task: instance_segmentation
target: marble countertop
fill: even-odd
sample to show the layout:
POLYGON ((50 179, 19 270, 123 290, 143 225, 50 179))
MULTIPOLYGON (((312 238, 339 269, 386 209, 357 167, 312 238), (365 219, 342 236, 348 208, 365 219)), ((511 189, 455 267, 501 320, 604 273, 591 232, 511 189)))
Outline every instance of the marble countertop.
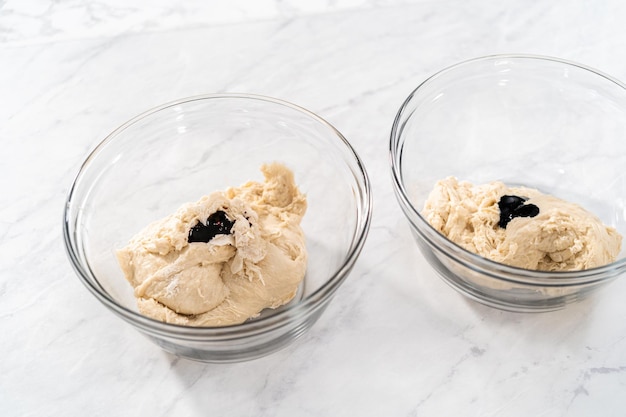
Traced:
POLYGON ((394 115, 405 97, 430 74, 448 65, 477 56, 508 52, 550 55, 581 62, 626 81, 625 1, 617 0, 495 1, 455 0, 328 0, 319 2, 288 0, 167 2, 163 0, 32 1, 0 0, 0 141, 0 413, 4 416, 205 416, 626 416, 626 279, 620 279, 590 299, 554 313, 518 314, 499 311, 468 301, 440 280, 418 252, 392 192, 387 155, 389 133, 394 115), (346 136, 363 159, 373 181, 374 213, 370 235, 355 269, 319 322, 294 345, 262 359, 229 365, 204 364, 177 358, 163 351, 105 309, 80 283, 67 260, 60 231, 64 198, 81 163, 91 149, 114 128, 144 110, 177 98, 213 92, 236 92, 269 95, 302 105, 326 118, 346 136))

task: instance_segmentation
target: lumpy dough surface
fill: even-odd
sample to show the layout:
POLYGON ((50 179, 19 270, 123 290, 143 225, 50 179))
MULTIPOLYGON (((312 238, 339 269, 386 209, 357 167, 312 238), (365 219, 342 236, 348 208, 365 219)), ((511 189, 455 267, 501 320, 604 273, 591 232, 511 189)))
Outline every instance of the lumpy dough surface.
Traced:
POLYGON ((526 269, 552 271, 582 270, 605 265, 614 261, 620 252, 622 238, 614 228, 606 226, 597 217, 580 206, 526 187, 507 187, 503 182, 493 182, 482 185, 476 185, 450 177, 436 183, 425 204, 422 214, 433 227, 449 239, 467 250, 494 261, 526 269), (539 213, 532 217, 514 217, 504 228, 499 225, 500 217, 499 200, 506 195, 519 196, 539 208, 539 213))
POLYGON ((292 172, 282 164, 274 163, 261 166, 266 182, 247 182, 241 186, 215 192, 194 203, 185 204, 174 213, 149 225, 130 240, 125 247, 117 251, 117 258, 126 278, 133 287, 139 310, 142 314, 161 321, 190 326, 221 326, 238 324, 258 315, 264 308, 276 308, 292 300, 305 274, 307 258, 304 235, 299 223, 307 208, 305 196, 297 189, 292 172), (232 225, 228 233, 217 234, 207 242, 188 242, 190 230, 199 223, 206 224, 208 217, 217 212, 223 212, 232 225))

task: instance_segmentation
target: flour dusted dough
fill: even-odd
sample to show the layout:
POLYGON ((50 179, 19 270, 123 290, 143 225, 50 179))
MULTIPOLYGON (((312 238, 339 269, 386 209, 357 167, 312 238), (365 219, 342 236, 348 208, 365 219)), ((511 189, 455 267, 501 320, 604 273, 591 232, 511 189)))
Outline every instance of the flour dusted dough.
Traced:
POLYGON ((620 252, 622 238, 615 229, 604 225, 596 216, 577 205, 526 187, 508 187, 500 182, 476 185, 450 177, 437 183, 426 202, 422 214, 431 225, 450 240, 470 251, 494 261, 526 269, 552 271, 582 270, 600 266, 613 262, 620 252), (539 214, 534 217, 518 217, 511 220, 505 229, 499 226, 500 213, 498 203, 502 195, 513 195, 528 198, 527 202, 539 206, 539 214))
POLYGON ((190 326, 220 326, 238 324, 258 315, 264 308, 275 308, 287 303, 294 297, 305 274, 307 258, 304 235, 299 223, 307 208, 305 197, 295 185, 293 173, 282 164, 275 163, 261 166, 265 179, 265 183, 249 182, 239 187, 213 193, 194 203, 185 204, 173 214, 151 224, 131 239, 127 246, 117 251, 117 257, 124 274, 135 290, 139 311, 146 316, 166 322, 190 326), (222 210, 233 224, 230 234, 218 234, 207 243, 199 242, 188 243, 189 230, 199 222, 205 223, 208 216, 222 210))

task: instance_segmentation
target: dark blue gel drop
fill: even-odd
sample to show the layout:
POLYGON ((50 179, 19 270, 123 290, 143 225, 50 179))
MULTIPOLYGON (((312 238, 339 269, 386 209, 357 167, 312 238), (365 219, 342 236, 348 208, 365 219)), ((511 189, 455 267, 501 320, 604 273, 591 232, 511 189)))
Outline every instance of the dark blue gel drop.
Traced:
POLYGON ((517 217, 536 217, 539 213, 539 207, 533 204, 524 204, 528 200, 522 197, 509 195, 503 195, 498 204, 500 211, 500 217, 498 225, 505 229, 510 221, 517 217))

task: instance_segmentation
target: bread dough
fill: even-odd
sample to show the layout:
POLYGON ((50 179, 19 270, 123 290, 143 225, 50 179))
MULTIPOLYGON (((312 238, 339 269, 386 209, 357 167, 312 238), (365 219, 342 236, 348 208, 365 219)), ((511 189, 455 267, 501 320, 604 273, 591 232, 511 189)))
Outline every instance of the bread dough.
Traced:
POLYGON ((534 189, 522 187, 507 187, 503 182, 493 182, 479 186, 450 177, 436 183, 423 208, 422 215, 434 228, 456 244, 472 252, 494 261, 525 269, 549 271, 560 271, 581 270, 605 265, 614 261, 620 253, 622 237, 614 228, 606 226, 596 216, 577 205, 540 192, 534 189), (505 194, 523 197, 540 209, 535 217, 517 217, 512 219, 505 228, 499 226, 500 216, 499 201, 505 194))
POLYGON ((258 315, 264 308, 276 308, 292 300, 305 274, 307 258, 304 235, 299 223, 307 208, 305 196, 297 189, 292 172, 284 165, 273 163, 260 167, 266 179, 264 183, 250 182, 238 187, 212 193, 196 202, 183 205, 175 213, 149 225, 130 240, 127 246, 117 251, 117 258, 126 278, 133 287, 139 310, 142 314, 161 321, 190 326, 221 326, 238 324, 258 315), (205 225, 209 216, 219 211, 223 212, 232 224, 229 233, 216 235, 207 242, 188 242, 191 229, 200 222, 205 225))

